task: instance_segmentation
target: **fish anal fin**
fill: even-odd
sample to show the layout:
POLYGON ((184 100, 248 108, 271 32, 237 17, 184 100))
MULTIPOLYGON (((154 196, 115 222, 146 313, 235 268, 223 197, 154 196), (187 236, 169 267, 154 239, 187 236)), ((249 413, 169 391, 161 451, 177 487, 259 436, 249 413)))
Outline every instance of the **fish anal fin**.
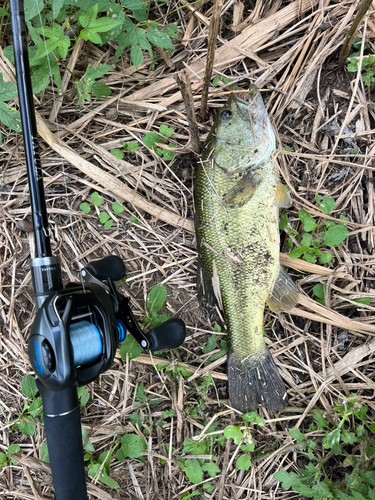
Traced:
POLYGON ((280 267, 280 271, 278 276, 273 285, 269 296, 266 302, 271 310, 276 313, 283 311, 291 310, 298 303, 299 297, 299 293, 297 288, 294 282, 282 267, 280 267))
POLYGON ((224 196, 223 201, 225 205, 230 208, 239 208, 249 202, 253 195, 259 183, 256 180, 251 172, 248 172, 241 177, 241 178, 224 196))
POLYGON ((293 204, 292 199, 290 193, 285 185, 284 185, 280 183, 276 185, 275 196, 275 202, 277 207, 282 208, 288 208, 293 204))
POLYGON ((240 358, 234 352, 229 352, 228 357, 228 380, 229 400, 232 407, 244 413, 254 411, 261 405, 269 410, 280 411, 284 409, 288 403, 287 393, 285 387, 275 363, 268 349, 265 346, 265 351, 257 357, 240 358))

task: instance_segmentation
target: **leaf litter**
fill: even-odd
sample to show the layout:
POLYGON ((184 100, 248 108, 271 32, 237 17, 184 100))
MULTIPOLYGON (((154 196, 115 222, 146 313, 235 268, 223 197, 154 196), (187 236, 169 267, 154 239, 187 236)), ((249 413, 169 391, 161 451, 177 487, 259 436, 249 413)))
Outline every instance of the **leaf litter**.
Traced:
MULTIPOLYGON (((77 280, 78 265, 114 253, 126 261, 127 280, 117 286, 131 298, 134 312, 141 322, 150 312, 146 299, 153 286, 163 284, 168 292, 162 311, 185 320, 188 334, 185 344, 175 352, 117 356, 113 367, 87 388, 90 398, 81 411, 83 427, 97 459, 103 453, 136 441, 142 459, 111 456, 110 475, 120 488, 112 489, 95 481, 88 485, 90 498, 188 498, 192 494, 209 499, 287 498, 291 496, 272 475, 278 471, 285 487, 293 485, 294 473, 308 462, 300 447, 306 442, 287 430, 295 427, 308 436, 316 411, 321 411, 320 425, 337 420, 336 405, 355 393, 360 405, 373 415, 375 328, 374 313, 374 195, 373 168, 375 111, 370 87, 364 84, 361 74, 337 70, 338 54, 357 9, 356 2, 281 1, 223 2, 208 101, 211 119, 231 92, 245 92, 250 80, 260 87, 279 140, 276 156, 284 182, 290 187, 294 203, 285 216, 295 235, 282 231, 282 262, 302 290, 300 304, 289 313, 275 315, 266 309, 265 322, 266 339, 289 391, 289 407, 279 415, 260 409, 265 426, 248 423, 228 407, 226 382, 225 329, 216 327, 199 305, 196 293, 196 249, 193 220, 192 179, 197 155, 192 153, 189 124, 175 75, 185 69, 193 86, 191 106, 197 113, 201 144, 212 122, 202 122, 199 115, 209 28, 213 11, 211 3, 190 3, 183 1, 151 5, 152 16, 179 24, 173 52, 159 46, 154 72, 149 52, 137 54, 139 64, 132 66, 126 52, 116 61, 114 44, 99 46, 79 41, 70 56, 63 90, 57 98, 57 134, 50 86, 35 98, 53 250, 61 259, 64 281, 77 280), (349 237, 329 248, 333 258, 326 266, 289 256, 288 237, 298 250, 303 229, 298 213, 304 209, 318 226, 328 220, 338 225, 344 215, 349 237), (115 222, 105 231, 96 213, 84 214, 79 207, 96 191, 104 201, 102 207, 115 222), (165 131, 175 154, 170 160, 144 145, 145 134, 165 131), (95 100, 85 86, 87 71, 102 64, 103 69, 95 100), (243 438, 249 428, 254 448, 235 442, 227 426, 239 427, 243 438), (190 438, 208 445, 184 453, 184 441, 190 438), (138 143, 118 158, 109 152, 126 144, 138 143), (318 284, 325 288, 319 304, 312 289, 318 284), (125 207, 121 214, 111 208, 116 201, 125 207), (83 106, 77 104, 80 80, 83 106), (210 355, 222 352, 220 358, 210 361, 210 355), (201 485, 188 480, 202 476, 201 485)), ((33 438, 10 428, 24 410, 25 395, 20 384, 31 372, 25 345, 34 313, 29 262, 33 249, 31 236, 18 228, 30 213, 23 147, 19 135, 0 125, 3 140, 0 152, 1 179, 0 350, 2 452, 7 465, 1 469, 0 487, 2 498, 53 498, 51 475, 42 459, 43 426, 36 420, 34 433, 33 438), (10 445, 19 445, 20 451, 6 453, 10 445)), ((9 42, 9 25, 1 37, 0 70, 6 82, 14 82, 13 67, 1 52, 9 42)), ((317 447, 328 463, 326 470, 333 481, 342 481, 344 473, 318 439, 317 447)), ((370 10, 357 32, 373 50, 375 19, 370 10)), ((54 25, 48 33, 50 47, 64 36, 54 25)), ((3 102, 14 99, 14 88, 3 82, 3 102)), ((316 498, 328 496, 325 483, 318 483, 316 498)), ((100 22, 96 31, 85 35, 87 39, 101 37, 100 22)), ((35 397, 27 379, 27 397, 35 397)), ((353 443, 353 455, 360 453, 353 443)), ((97 464, 90 470, 100 473, 97 464)))

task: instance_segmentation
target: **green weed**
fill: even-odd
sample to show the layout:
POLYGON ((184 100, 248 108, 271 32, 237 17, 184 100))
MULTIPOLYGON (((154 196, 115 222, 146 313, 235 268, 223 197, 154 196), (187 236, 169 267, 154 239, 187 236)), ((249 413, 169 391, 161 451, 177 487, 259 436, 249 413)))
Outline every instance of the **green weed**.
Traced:
MULTIPOLYGON (((8 107, 6 103, 13 100, 17 95, 17 87, 15 83, 11 82, 4 82, 2 73, 0 73, 0 121, 6 126, 12 130, 17 132, 21 132, 21 125, 20 116, 19 112, 12 108, 8 107)), ((2 136, 0 132, 0 146, 2 142, 2 136)))
POLYGON ((132 152, 137 151, 138 149, 138 143, 136 142, 131 142, 129 143, 123 142, 122 147, 123 145, 123 150, 115 149, 111 149, 110 152, 118 159, 123 159, 125 151, 132 152))
MULTIPOLYGON (((301 258, 307 262, 325 264, 331 262, 332 258, 332 253, 324 248, 327 247, 336 247, 342 243, 348 236, 348 230, 343 221, 349 220, 342 216, 340 218, 343 223, 336 223, 330 220, 325 220, 323 224, 318 224, 314 218, 312 218, 306 210, 302 209, 297 213, 303 226, 303 231, 299 246, 290 251, 289 256, 292 258, 301 258)), ((334 207, 334 199, 331 197, 324 197, 316 194, 315 198, 318 203, 319 209, 323 211, 326 215, 330 215, 334 207)), ((298 232, 292 229, 288 220, 287 214, 283 214, 280 219, 279 228, 285 230, 288 235, 293 236, 299 236, 298 232)), ((293 245, 293 240, 291 238, 286 242, 290 249, 293 245)))
MULTIPOLYGON (((94 205, 98 207, 102 205, 104 201, 97 192, 93 192, 90 197, 93 204, 83 203, 79 207, 84 213, 89 214, 91 209, 91 206, 94 205)), ((106 230, 110 229, 114 221, 107 212, 100 212, 98 216, 100 222, 104 225, 104 229, 106 230)), ((124 211, 124 206, 116 201, 112 205, 112 209, 115 215, 116 216, 120 214, 124 211)))
MULTIPOLYGON (((173 23, 162 26, 148 19, 151 2, 140 0, 122 0, 120 5, 113 0, 101 2, 94 0, 54 0, 48 3, 41 0, 24 0, 25 19, 31 42, 28 47, 33 93, 43 92, 50 82, 51 77, 60 91, 62 85, 60 71, 66 68, 67 58, 79 39, 101 46, 109 42, 118 44, 114 57, 115 63, 125 50, 129 50, 132 64, 137 68, 143 63, 145 50, 149 54, 155 66, 155 58, 152 50, 156 47, 171 51, 175 49, 172 40, 177 34, 177 25, 173 23), (78 34, 70 27, 78 23, 78 34), (136 21, 131 21, 130 16, 136 21)), ((94 68, 90 64, 84 76, 78 81, 72 76, 78 95, 78 104, 82 104, 94 97, 98 99, 111 94, 111 88, 98 80, 110 71, 114 66, 101 64, 94 68)), ((0 121, 12 130, 21 131, 19 113, 5 104, 17 95, 16 85, 10 82, 4 83, 0 73, 0 121)), ((4 47, 4 55, 14 64, 13 46, 4 47)), ((0 17, 10 15, 5 9, 0 8, 0 17)), ((169 0, 162 0, 167 4, 169 0)))
POLYGON ((298 469, 298 473, 284 470, 275 473, 274 477, 281 483, 283 488, 292 490, 315 500, 375 500, 375 494, 374 490, 375 482, 374 464, 375 442, 373 438, 375 427, 373 419, 367 415, 367 408, 361 405, 353 394, 347 401, 339 404, 334 408, 336 425, 326 420, 320 410, 316 410, 310 428, 311 432, 308 437, 297 429, 289 429, 290 437, 296 442, 296 447, 311 460, 304 468, 298 469), (342 478, 334 480, 328 470, 329 460, 321 453, 314 453, 319 443, 322 449, 328 451, 329 456, 334 457, 336 475, 342 478), (320 437, 323 432, 323 438, 320 437))
MULTIPOLYGON (((160 157, 164 157, 165 160, 168 161, 172 160, 175 156, 175 152, 168 149, 161 148, 156 144, 162 144, 167 145, 167 139, 171 137, 174 133, 174 129, 162 124, 159 128, 159 134, 152 132, 147 132, 143 139, 143 143, 149 148, 154 150, 156 154, 160 157)), ((174 148, 173 144, 169 143, 168 146, 170 148, 174 148)))
MULTIPOLYGON (((361 69, 363 82, 366 86, 370 86, 375 80, 374 67, 375 59, 375 55, 371 54, 363 55, 361 69)), ((358 65, 360 56, 360 49, 362 41, 361 37, 355 37, 353 41, 352 50, 347 60, 347 71, 357 73, 358 69, 358 65)), ((365 51, 370 48, 370 44, 365 42, 364 47, 365 51)))

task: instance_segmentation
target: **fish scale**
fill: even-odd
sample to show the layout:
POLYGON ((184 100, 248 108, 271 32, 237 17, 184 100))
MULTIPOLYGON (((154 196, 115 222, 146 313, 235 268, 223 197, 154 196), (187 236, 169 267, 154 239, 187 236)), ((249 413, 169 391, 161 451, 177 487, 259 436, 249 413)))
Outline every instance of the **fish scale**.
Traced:
MULTIPOLYGON (((240 411, 252 411, 261 403, 272 409, 282 409, 287 403, 285 388, 272 358, 265 345, 263 334, 263 321, 265 304, 271 295, 280 275, 277 189, 279 183, 277 167, 271 155, 274 144, 274 135, 263 102, 253 90, 249 97, 255 109, 249 109, 249 104, 233 95, 222 110, 207 140, 200 164, 197 169, 194 189, 196 230, 205 288, 210 289, 218 276, 220 292, 206 294, 216 298, 218 303, 222 302, 229 334, 228 375, 230 403, 240 411)), ((275 292, 283 297, 284 302, 281 306, 294 307, 298 293, 292 281, 283 273, 281 282, 284 288, 275 292)))

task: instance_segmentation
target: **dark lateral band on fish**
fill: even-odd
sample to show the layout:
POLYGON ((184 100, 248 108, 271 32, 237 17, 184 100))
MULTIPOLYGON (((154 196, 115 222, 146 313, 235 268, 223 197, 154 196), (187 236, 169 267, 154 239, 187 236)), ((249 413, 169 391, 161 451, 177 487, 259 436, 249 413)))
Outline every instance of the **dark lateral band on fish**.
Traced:
POLYGON ((271 410, 282 410, 287 404, 287 395, 285 387, 273 359, 264 342, 263 333, 263 322, 265 303, 275 312, 292 309, 298 301, 298 289, 279 263, 279 251, 278 208, 292 205, 289 191, 279 183, 278 170, 272 155, 275 148, 274 133, 258 89, 251 85, 248 101, 232 94, 219 113, 205 144, 202 155, 202 161, 197 169, 194 193, 196 230, 199 253, 198 293, 204 290, 207 306, 211 308, 215 306, 223 310, 228 329, 230 346, 228 357, 228 378, 229 400, 233 407, 243 412, 255 410, 261 404, 271 410))

